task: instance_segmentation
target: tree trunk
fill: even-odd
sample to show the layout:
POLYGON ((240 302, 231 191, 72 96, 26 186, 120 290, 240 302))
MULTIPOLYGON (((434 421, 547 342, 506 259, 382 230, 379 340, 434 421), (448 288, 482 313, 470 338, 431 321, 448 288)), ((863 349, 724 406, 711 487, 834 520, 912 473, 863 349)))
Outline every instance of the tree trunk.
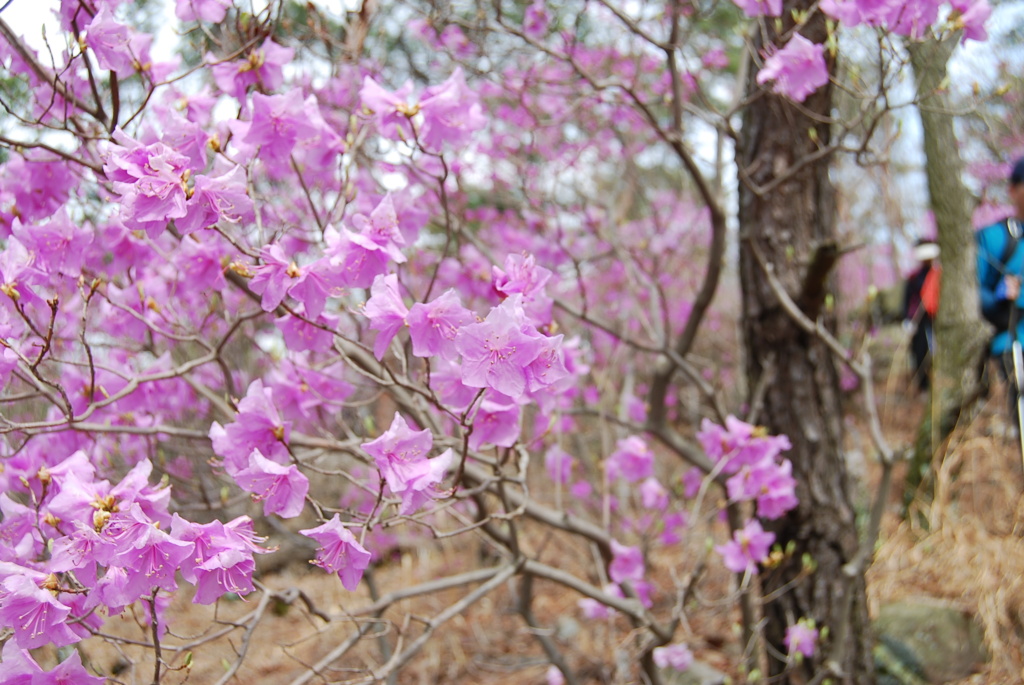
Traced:
POLYGON ((930 204, 936 220, 942 268, 940 286, 941 294, 938 312, 934 323, 935 349, 929 410, 919 430, 905 491, 906 505, 918 493, 930 499, 931 480, 928 476, 935 451, 953 429, 964 408, 980 394, 980 367, 987 355, 988 327, 980 319, 975 246, 971 222, 971 196, 962 181, 962 166, 948 96, 942 84, 947 74, 947 64, 960 36, 956 33, 943 41, 929 40, 907 44, 917 84, 918 108, 922 124, 930 204))
MULTIPOLYGON (((830 268, 836 259, 834 195, 827 156, 807 164, 808 157, 829 144, 830 130, 825 122, 831 110, 831 87, 824 87, 799 106, 771 92, 755 99, 746 111, 737 152, 741 171, 739 199, 741 284, 743 292, 743 336, 750 388, 756 388, 767 369, 775 369, 768 382, 760 421, 773 433, 787 434, 793 446, 786 456, 792 461, 800 504, 784 518, 764 525, 774 531, 783 549, 792 543, 794 551, 779 566, 762 572, 766 639, 778 654, 768 660, 775 682, 803 683, 822 670, 827 658, 837 659, 842 672, 832 678, 833 682, 873 683, 872 647, 863 576, 848 578, 842 570, 858 551, 858 538, 841 444, 842 418, 837 371, 831 353, 817 337, 803 332, 780 305, 762 264, 769 265, 790 296, 812 320, 825 316, 830 268), (819 627, 828 625, 830 637, 822 641, 816 656, 799 667, 787 667, 783 642, 786 627, 802 617, 813 618, 819 627), (808 554, 817 568, 807 575, 802 560, 808 554)), ((818 44, 825 40, 824 20, 818 12, 800 32, 818 44)), ((779 41, 770 20, 754 34, 755 50, 762 51, 762 40, 779 41)), ((813 3, 802 0, 785 6, 783 30, 792 26, 790 9, 808 10, 813 3)), ((747 90, 752 93, 758 88, 751 74, 747 90)))

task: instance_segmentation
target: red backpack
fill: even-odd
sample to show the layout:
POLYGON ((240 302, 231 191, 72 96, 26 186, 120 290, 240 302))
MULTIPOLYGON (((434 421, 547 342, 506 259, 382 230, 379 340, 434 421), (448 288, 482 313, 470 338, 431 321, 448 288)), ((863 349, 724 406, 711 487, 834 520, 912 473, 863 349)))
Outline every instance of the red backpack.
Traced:
POLYGON ((941 268, 937 265, 933 265, 927 274, 921 288, 921 303, 927 313, 930 317, 935 318, 938 310, 940 293, 940 288, 941 268))

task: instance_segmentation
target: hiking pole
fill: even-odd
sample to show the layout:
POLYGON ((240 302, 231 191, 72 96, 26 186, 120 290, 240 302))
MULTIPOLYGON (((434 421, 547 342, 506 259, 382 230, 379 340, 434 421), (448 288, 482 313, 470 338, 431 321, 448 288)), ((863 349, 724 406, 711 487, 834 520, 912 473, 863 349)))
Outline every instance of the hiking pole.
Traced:
POLYGON ((1011 340, 1011 353, 1013 368, 1013 381, 1016 400, 1017 423, 1019 443, 1021 451, 1022 465, 1024 465, 1024 398, 1021 391, 1024 386, 1024 350, 1017 334, 1017 328, 1019 313, 1016 300, 1011 305, 1009 329, 1011 340))

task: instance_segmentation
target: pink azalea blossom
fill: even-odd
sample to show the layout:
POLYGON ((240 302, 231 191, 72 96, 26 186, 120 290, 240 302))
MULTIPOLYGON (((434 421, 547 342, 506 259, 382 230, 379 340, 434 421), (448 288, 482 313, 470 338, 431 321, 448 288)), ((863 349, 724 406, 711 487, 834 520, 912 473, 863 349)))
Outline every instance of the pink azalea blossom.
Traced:
POLYGON ((802 618, 796 623, 787 627, 783 642, 791 655, 798 653, 808 658, 814 655, 819 632, 812 619, 802 618))
POLYGON ((545 0, 536 0, 528 6, 524 12, 523 29, 525 34, 532 38, 537 39, 543 37, 547 32, 550 19, 549 13, 547 12, 545 0))
POLYGON ((239 412, 234 422, 222 427, 217 423, 212 424, 210 432, 214 452, 225 460, 225 466, 229 473, 234 473, 247 467, 249 456, 255 448, 262 454, 280 463, 288 462, 289 456, 285 446, 290 438, 291 422, 282 420, 274 404, 272 390, 263 386, 262 380, 258 379, 249 385, 246 396, 238 405, 239 412))
POLYGON ((2 663, 3 676, 1 682, 5 685, 103 685, 107 682, 106 678, 91 675, 83 666, 80 653, 76 650, 72 650, 69 656, 47 673, 34 660, 27 650, 18 646, 14 640, 7 640, 3 646, 2 663))
POLYGON ((404 489, 407 482, 417 477, 425 467, 429 452, 433 444, 433 439, 429 430, 413 431, 400 413, 396 412, 391 426, 379 437, 360 446, 375 459, 377 466, 393 492, 399 492, 404 489))
POLYGON ((186 215, 174 222, 182 235, 186 235, 222 222, 236 226, 252 219, 254 214, 252 203, 248 196, 244 169, 237 165, 229 172, 217 177, 202 175, 196 176, 192 196, 188 202, 186 215))
POLYGON ((290 153, 298 142, 315 134, 316 130, 311 121, 308 109, 316 106, 315 99, 303 100, 298 92, 270 96, 257 93, 252 96, 252 116, 251 123, 243 139, 246 144, 260 147, 260 156, 275 164, 287 164, 290 153))
POLYGON ((390 193, 382 198, 368 216, 360 214, 353 217, 352 224, 359 231, 356 235, 356 240, 368 249, 379 249, 393 261, 400 264, 407 261, 402 249, 406 244, 406 239, 400 227, 400 223, 393 199, 390 193))
POLYGON ((796 480, 791 476, 792 464, 788 459, 778 463, 772 458, 766 458, 752 465, 745 465, 727 481, 727 492, 732 501, 742 501, 756 499, 758 504, 758 515, 763 518, 776 519, 795 507, 798 502, 795 494, 796 480))
POLYGON ((441 84, 427 88, 424 92, 420 103, 423 125, 420 134, 420 140, 428 150, 440 151, 445 145, 458 148, 465 145, 475 132, 483 128, 486 122, 479 100, 479 94, 467 86, 461 68, 456 68, 450 77, 441 84))
POLYGON ((504 270, 492 266, 494 288, 505 297, 518 293, 522 295, 522 304, 524 311, 531 322, 537 325, 550 324, 553 301, 545 292, 545 288, 552 275, 550 270, 536 264, 536 258, 532 255, 511 254, 505 259, 504 270))
POLYGON ((571 473, 574 461, 573 457, 557 445, 553 445, 545 452, 545 468, 550 478, 556 483, 567 484, 571 477, 571 473))
POLYGON ((398 290, 398 282, 396 273, 376 276, 371 289, 371 297, 365 304, 364 313, 370 320, 370 328, 379 331, 374 344, 374 355, 378 360, 382 359, 393 339, 400 329, 406 325, 406 320, 409 310, 404 303, 398 290))
POLYGON ((694 657, 692 653, 686 645, 681 643, 677 643, 655 648, 652 653, 653 660, 659 668, 671 668, 678 671, 685 671, 689 669, 693 662, 694 657))
POLYGON ((283 83, 283 66, 291 62, 294 56, 294 50, 279 45, 271 40, 267 40, 261 46, 250 51, 243 59, 231 62, 219 62, 211 57, 209 61, 213 63, 212 72, 215 83, 224 92, 239 100, 244 100, 249 87, 259 84, 267 92, 275 90, 283 83))
POLYGON ((413 89, 412 83, 408 82, 396 91, 392 92, 388 91, 378 84, 373 78, 365 76, 360 94, 361 101, 364 109, 377 117, 382 135, 389 138, 395 138, 400 136, 408 140, 412 138, 412 131, 410 119, 418 113, 418 105, 410 104, 409 99, 413 89))
POLYGON ((189 159, 160 142, 144 146, 122 135, 114 134, 121 146, 111 149, 104 168, 108 177, 112 180, 115 191, 122 196, 120 218, 128 228, 134 230, 144 230, 152 237, 156 237, 165 229, 168 220, 184 218, 187 214, 186 175, 191 171, 189 159))
POLYGON ((642 504, 645 508, 661 510, 668 506, 669 498, 669 493, 655 477, 647 477, 641 484, 639 489, 642 504))
POLYGON ((66 621, 71 611, 69 607, 59 601, 49 590, 42 587, 46 580, 42 574, 26 573, 7 576, 0 584, 0 626, 11 627, 14 632, 14 641, 21 649, 32 649, 49 644, 59 647, 77 642, 81 639, 67 626, 66 621))
POLYGON ((455 455, 449 450, 432 459, 427 457, 433 441, 429 431, 413 431, 397 411, 392 424, 388 430, 378 438, 362 445, 363 449, 373 457, 391 492, 402 498, 399 513, 403 515, 411 513, 436 496, 437 486, 443 479, 455 455))
POLYGON ((954 0, 951 4, 954 11, 960 14, 955 20, 955 24, 964 30, 962 42, 969 40, 984 41, 988 39, 988 34, 985 24, 993 11, 987 0, 954 0))
POLYGON ((473 314, 461 304, 460 298, 453 289, 449 289, 436 299, 428 303, 417 303, 412 306, 405 318, 413 345, 413 355, 420 357, 431 357, 436 355, 448 360, 455 360, 459 356, 455 344, 455 338, 460 328, 475 321, 473 314))
POLYGON ((233 4, 233 0, 176 0, 176 6, 175 15, 182 21, 201 21, 211 23, 218 23, 224 20, 227 11, 233 4))
POLYGON ((639 547, 629 547, 612 540, 610 544, 614 560, 609 565, 609 576, 616 584, 628 581, 638 581, 643 580, 645 572, 645 566, 642 552, 639 547))
POLYGON ((709 458, 713 461, 727 460, 725 473, 734 473, 745 465, 752 465, 766 459, 775 459, 781 452, 791 448, 791 443, 785 435, 773 436, 767 434, 764 430, 746 423, 730 415, 726 419, 725 427, 720 426, 707 419, 703 420, 697 438, 709 458))
POLYGON ((241 488, 253 494, 254 501, 263 501, 265 515, 276 514, 284 518, 294 518, 302 512, 309 487, 309 481, 294 464, 283 466, 266 458, 255 448, 249 456, 249 466, 235 473, 235 480, 241 488))
POLYGON ((52 275, 60 274, 76 276, 81 270, 86 250, 93 241, 93 232, 72 222, 64 210, 54 214, 47 222, 30 226, 23 225, 21 220, 16 218, 11 226, 13 234, 37 259, 41 270, 52 275))
POLYGON ((748 17, 769 16, 776 17, 781 16, 783 3, 782 0, 732 0, 748 17))
POLYGON ((473 431, 469 439, 470 448, 476 450, 487 444, 503 447, 511 447, 519 437, 521 428, 520 424, 521 410, 516 402, 493 391, 487 391, 473 417, 473 431))
POLYGON ((481 388, 489 387, 514 399, 521 397, 528 386, 526 368, 541 352, 543 348, 539 334, 525 332, 522 310, 519 306, 521 295, 515 295, 492 310, 483 323, 465 325, 456 337, 456 347, 463 357, 462 381, 468 386, 481 388))
POLYGON ((715 547, 715 551, 720 554, 727 569, 736 573, 745 573, 758 574, 758 565, 767 560, 770 548, 775 539, 775 533, 765 532, 757 519, 751 519, 745 527, 735 532, 732 540, 722 545, 715 547))
POLYGON ((86 28, 86 45, 93 52, 98 66, 102 69, 114 71, 121 79, 136 73, 137 57, 131 53, 129 28, 115 21, 110 10, 105 4, 101 4, 99 10, 86 28))
POLYGON ((313 563, 328 572, 336 572, 346 590, 353 591, 358 587, 364 571, 369 566, 371 554, 359 544, 354 535, 340 522, 339 515, 335 514, 332 519, 316 528, 302 530, 298 532, 315 540, 320 545, 313 563))
POLYGON ((773 81, 773 91, 801 103, 812 93, 829 82, 829 73, 824 57, 824 47, 820 44, 813 43, 799 34, 794 34, 788 43, 766 59, 756 78, 758 85, 773 81))
POLYGON ((287 258, 280 244, 275 243, 263 249, 260 254, 264 263, 252 269, 255 275, 250 282, 251 289, 262 296, 261 303, 264 311, 272 311, 279 306, 288 294, 303 304, 309 318, 316 319, 322 313, 328 297, 334 292, 334 270, 327 259, 320 259, 300 267, 296 261, 287 258))
MULTIPOLYGON (((598 620, 610 618, 613 614, 611 609, 605 604, 595 599, 587 597, 579 600, 578 605, 585 618, 592 620, 598 620)), ((603 592, 608 595, 617 599, 623 599, 625 596, 621 588, 615 583, 610 583, 603 588, 603 592)))
POLYGON ((196 567, 196 592, 193 598, 193 603, 206 605, 211 604, 227 593, 233 593, 239 596, 244 596, 254 591, 253 576, 255 569, 255 562, 252 555, 236 549, 222 549, 196 567))
POLYGON ((610 481, 621 477, 628 482, 633 483, 653 475, 654 463, 654 454, 645 441, 638 436, 631 436, 627 438, 618 440, 616 449, 605 461, 606 475, 610 481))

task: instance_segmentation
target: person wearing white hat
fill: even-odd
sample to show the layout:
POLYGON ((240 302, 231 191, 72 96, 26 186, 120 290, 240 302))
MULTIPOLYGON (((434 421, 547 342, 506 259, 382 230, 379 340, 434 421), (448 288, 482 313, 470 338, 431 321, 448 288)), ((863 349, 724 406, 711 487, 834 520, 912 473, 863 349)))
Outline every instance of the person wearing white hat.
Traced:
POLYGON ((910 348, 913 361, 914 379, 920 391, 926 391, 929 386, 930 363, 934 340, 932 315, 928 311, 922 300, 922 292, 933 267, 934 261, 939 255, 939 246, 934 241, 920 240, 915 246, 913 253, 916 260, 919 264, 917 269, 907 278, 905 285, 903 315, 905 329, 912 332, 910 348))

